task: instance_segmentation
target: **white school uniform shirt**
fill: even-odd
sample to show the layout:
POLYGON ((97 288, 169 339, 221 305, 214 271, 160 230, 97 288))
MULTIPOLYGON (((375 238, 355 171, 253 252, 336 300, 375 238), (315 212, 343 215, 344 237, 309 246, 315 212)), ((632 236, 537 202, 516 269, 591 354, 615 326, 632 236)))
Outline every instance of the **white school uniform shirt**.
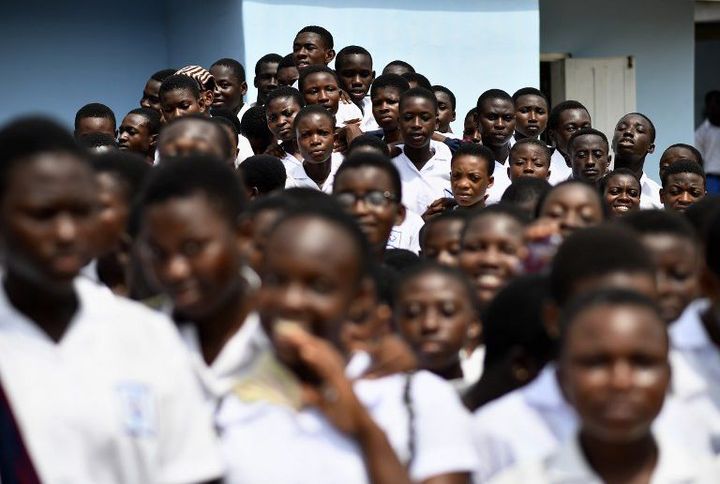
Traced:
POLYGON ((422 217, 411 210, 406 210, 406 216, 403 222, 399 225, 394 226, 388 239, 387 248, 392 249, 405 249, 417 254, 420 252, 419 233, 424 224, 422 217))
POLYGON ((301 163, 292 167, 290 172, 287 173, 294 181, 296 187, 306 187, 321 191, 328 194, 332 194, 332 189, 336 172, 345 158, 339 153, 333 152, 331 156, 331 168, 328 176, 321 186, 318 186, 314 180, 308 176, 302 164, 301 163))
POLYGON ((661 186, 656 182, 650 178, 643 172, 643 173, 640 179, 641 189, 640 209, 664 209, 660 199, 660 192, 661 186))
POLYGON ((720 127, 712 125, 706 118, 695 132, 695 146, 700 152, 703 158, 705 171, 709 174, 720 175, 720 127))
POLYGON ((550 174, 548 181, 552 186, 572 178, 572 169, 567 164, 565 159, 557 148, 555 149, 551 157, 550 164, 550 174))
POLYGON ((242 121, 244 115, 249 109, 255 105, 255 103, 243 103, 243 105, 240 109, 238 113, 237 117, 239 121, 242 121))
POLYGON ((255 154, 249 141, 244 135, 240 134, 238 136, 238 154, 236 158, 235 165, 236 168, 244 161, 248 158, 255 155, 255 154))
POLYGON ((419 171, 409 158, 404 154, 404 146, 400 145, 403 152, 391 160, 399 171, 402 185, 402 203, 417 214, 422 215, 430 204, 439 198, 452 197, 450 186, 450 163, 452 155, 449 148, 444 143, 431 141, 430 148, 434 151, 433 155, 419 171))
POLYGON ((363 100, 363 109, 362 107, 363 116, 360 128, 362 132, 375 131, 381 129, 374 117, 372 111, 372 102, 370 96, 366 96, 363 100))
MULTIPOLYGON (((481 407, 474 414, 473 428, 481 461, 476 474, 476 482, 485 482, 499 472, 515 464, 542 459, 553 452, 576 433, 578 422, 575 412, 563 398, 558 384, 554 365, 548 364, 536 379, 527 385, 481 407)), ((692 410, 679 399, 669 396, 665 400, 665 405, 652 426, 658 434, 671 436, 681 445, 700 455, 712 456, 711 436, 701 419, 692 414, 692 410)))
POLYGON ((0 289, 0 377, 35 467, 43 483, 186 483, 208 481, 222 476, 223 468, 211 419, 185 349, 174 326, 166 317, 139 304, 117 297, 81 276, 74 281, 80 305, 60 342, 56 343, 10 304, 4 291, 0 289))
POLYGON ((486 205, 496 204, 500 202, 502 196, 506 189, 512 184, 507 171, 509 161, 507 158, 504 163, 504 164, 496 160, 495 163, 495 167, 493 173, 493 185, 487 189, 487 194, 486 205))
POLYGON ((347 103, 340 100, 337 113, 335 114, 336 120, 336 127, 344 127, 347 123, 347 122, 355 119, 362 120, 364 117, 363 112, 352 102, 347 103))
MULTIPOLYGON (((241 402, 237 397, 231 396, 223 402, 218 418, 223 437, 223 448, 229 464, 226 482, 230 484, 273 482, 295 484, 320 484, 325 483, 369 484, 361 452, 356 443, 335 429, 320 411, 314 408, 305 408, 297 412, 291 408, 262 402, 250 403, 241 402)), ((471 472, 477 464, 469 424, 470 417, 452 388, 441 379, 422 370, 412 376, 409 390, 415 417, 415 455, 409 470, 413 481, 421 481, 437 475, 455 472, 471 472)), ((404 399, 407 377, 404 373, 372 380, 357 380, 354 385, 356 394, 376 422, 386 433, 389 441, 401 462, 407 463, 409 456, 409 415, 404 399)))
MULTIPOLYGON (((570 439, 554 452, 543 459, 521 464, 501 474, 496 478, 491 480, 489 484, 568 484, 572 483, 593 484, 603 484, 602 480, 589 466, 580 446, 578 437, 570 439)), ((658 461, 650 480, 650 484, 708 484, 717 483, 720 472, 720 465, 709 458, 696 456, 672 440, 658 436, 655 438, 658 446, 658 461)))
POLYGON ((295 187, 299 186, 295 179, 292 176, 292 174, 297 167, 302 167, 302 162, 295 157, 291 154, 286 152, 284 156, 280 159, 282 163, 285 168, 286 174, 286 178, 285 187, 286 189, 295 187))

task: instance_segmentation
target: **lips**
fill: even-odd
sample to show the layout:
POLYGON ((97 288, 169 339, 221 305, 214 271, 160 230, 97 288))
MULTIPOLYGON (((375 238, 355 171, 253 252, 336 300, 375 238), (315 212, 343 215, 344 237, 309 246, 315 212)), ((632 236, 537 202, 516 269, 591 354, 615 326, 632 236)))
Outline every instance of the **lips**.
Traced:
POLYGON ((631 210, 632 206, 627 204, 615 204, 614 203, 613 208, 616 212, 623 212, 623 213, 627 212, 631 210))
POLYGON ((296 66, 298 69, 306 67, 310 65, 308 61, 302 60, 298 60, 296 66))
POLYGON ((586 169, 588 170, 584 170, 583 173, 586 177, 590 178, 595 177, 599 175, 599 170, 595 169, 586 169))
POLYGON ((445 343, 434 339, 431 340, 429 339, 422 341, 419 347, 420 352, 427 354, 435 354, 440 353, 444 351, 446 347, 445 343))

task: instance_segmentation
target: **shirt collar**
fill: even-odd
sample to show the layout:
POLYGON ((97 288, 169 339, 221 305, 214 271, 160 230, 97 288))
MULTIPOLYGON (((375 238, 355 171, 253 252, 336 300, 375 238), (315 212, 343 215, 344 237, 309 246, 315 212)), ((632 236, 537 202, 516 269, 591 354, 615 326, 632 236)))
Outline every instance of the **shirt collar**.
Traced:
POLYGON ((521 389, 526 400, 534 407, 557 408, 567 405, 562 396, 556 377, 556 369, 554 364, 548 363, 539 374, 536 379, 521 389))
POLYGON ((709 307, 710 303, 706 298, 694 301, 688 305, 681 315, 675 322, 671 324, 669 331, 671 339, 672 345, 676 348, 681 350, 686 349, 697 349, 706 347, 712 344, 707 334, 700 318, 700 313, 709 307))

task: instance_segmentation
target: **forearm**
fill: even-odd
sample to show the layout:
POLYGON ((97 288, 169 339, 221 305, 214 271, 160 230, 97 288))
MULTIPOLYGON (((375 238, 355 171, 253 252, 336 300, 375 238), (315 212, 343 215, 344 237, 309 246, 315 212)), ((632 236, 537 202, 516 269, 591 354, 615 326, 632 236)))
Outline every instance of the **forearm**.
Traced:
POLYGON ((359 418, 360 422, 356 436, 356 440, 360 446, 371 484, 411 484, 407 469, 401 463, 390 444, 384 432, 363 409, 362 414, 359 418))

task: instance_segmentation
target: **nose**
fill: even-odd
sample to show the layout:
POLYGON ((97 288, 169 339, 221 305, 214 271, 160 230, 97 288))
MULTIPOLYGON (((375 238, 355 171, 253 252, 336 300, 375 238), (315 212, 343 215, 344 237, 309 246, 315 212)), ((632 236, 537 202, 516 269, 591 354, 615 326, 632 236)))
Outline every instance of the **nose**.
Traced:
POLYGON ((529 161, 525 163, 523 169, 523 173, 529 173, 531 174, 535 172, 534 167, 534 165, 532 161, 529 161))
POLYGON ((78 232, 77 222, 70 214, 62 214, 57 217, 55 228, 55 234, 58 241, 63 244, 73 243, 76 240, 78 232))
POLYGON ((684 202, 689 204, 693 202, 694 198, 689 192, 685 191, 683 192, 682 192, 679 198, 679 202, 684 202))
POLYGON ((167 283, 176 284, 187 278, 190 273, 190 265, 186 258, 180 255, 173 255, 167 262, 163 271, 164 278, 167 283))
POLYGON ((628 191, 624 190, 622 191, 620 191, 617 197, 617 199, 622 201, 629 202, 631 201, 631 197, 629 195, 628 191))
POLYGON ((420 322, 422 334, 431 334, 437 332, 439 325, 439 318, 436 310, 429 309, 424 315, 420 322))
POLYGON ((627 390, 632 387, 633 377, 633 371, 631 366, 628 362, 622 361, 613 365, 611 370, 610 381, 612 388, 619 390, 627 390))
POLYGON ((501 259, 500 252, 497 247, 491 245, 491 246, 483 250, 478 253, 478 262, 481 267, 489 268, 496 268, 500 266, 501 259))
POLYGON ((318 93, 318 101, 321 103, 328 101, 329 99, 328 95, 325 89, 321 89, 318 93))
POLYGON ((310 142, 313 146, 319 145, 323 142, 318 134, 314 134, 311 139, 310 142))
POLYGON ((537 122, 537 115, 534 110, 530 110, 528 114, 528 122, 537 122))
POLYGON ((306 297, 299 283, 290 283, 285 286, 276 299, 278 314, 284 317, 295 320, 302 320, 302 316, 304 312, 306 297))
POLYGON ((362 87, 362 80, 359 74, 352 78, 351 85, 354 87, 362 87))
POLYGON ((503 129, 506 125, 507 124, 503 118, 502 117, 498 117, 495 121, 494 126, 496 129, 503 129))
POLYGON ((120 141, 123 141, 129 139, 129 134, 125 131, 121 131, 118 137, 119 142, 120 141))

